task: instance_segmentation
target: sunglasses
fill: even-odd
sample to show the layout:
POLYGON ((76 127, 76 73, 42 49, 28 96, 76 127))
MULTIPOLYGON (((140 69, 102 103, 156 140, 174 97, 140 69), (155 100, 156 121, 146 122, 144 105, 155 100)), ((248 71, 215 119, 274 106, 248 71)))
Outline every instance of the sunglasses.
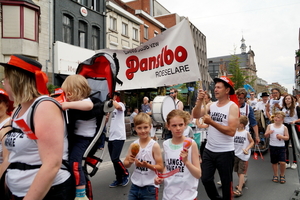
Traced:
POLYGON ((174 92, 170 92, 170 94, 174 94, 174 92))

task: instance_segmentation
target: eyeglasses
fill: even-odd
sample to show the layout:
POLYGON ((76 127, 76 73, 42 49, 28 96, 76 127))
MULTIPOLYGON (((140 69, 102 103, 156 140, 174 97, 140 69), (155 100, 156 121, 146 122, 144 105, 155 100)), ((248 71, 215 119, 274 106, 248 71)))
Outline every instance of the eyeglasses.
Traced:
POLYGON ((170 94, 174 94, 174 92, 170 92, 170 94))
POLYGON ((238 97, 238 100, 244 100, 246 98, 238 97))

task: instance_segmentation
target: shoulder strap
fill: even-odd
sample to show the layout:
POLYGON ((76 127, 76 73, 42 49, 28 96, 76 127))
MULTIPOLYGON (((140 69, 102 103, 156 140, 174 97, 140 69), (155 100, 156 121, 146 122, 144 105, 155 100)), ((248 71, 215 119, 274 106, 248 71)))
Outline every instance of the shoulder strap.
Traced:
POLYGON ((30 109, 31 109, 28 114, 29 118, 28 117, 29 121, 30 127, 33 132, 34 132, 35 127, 34 129, 34 126, 33 118, 35 111, 36 108, 41 102, 46 101, 52 101, 54 103, 62 110, 62 108, 59 102, 57 102, 54 98, 46 96, 44 97, 43 97, 39 99, 34 102, 30 109))

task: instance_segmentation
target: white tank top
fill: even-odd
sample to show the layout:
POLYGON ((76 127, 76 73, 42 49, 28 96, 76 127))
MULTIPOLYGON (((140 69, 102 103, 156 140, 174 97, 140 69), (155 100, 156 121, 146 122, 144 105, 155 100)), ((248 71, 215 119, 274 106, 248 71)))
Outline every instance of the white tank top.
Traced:
POLYGON ((280 125, 282 126, 280 128, 276 128, 275 129, 274 124, 270 124, 270 130, 274 130, 275 131, 271 134, 270 135, 270 146, 283 147, 285 146, 284 140, 280 139, 282 140, 277 139, 276 135, 278 134, 283 135, 284 135, 284 125, 280 125))
MULTIPOLYGON (((3 152, 2 143, 1 142, 2 138, 0 138, 0 164, 2 164, 3 160, 3 152)), ((12 118, 9 117, 7 118, 4 120, 2 120, 4 121, 0 123, 0 131, 4 125, 12 118)))
POLYGON ((244 161, 248 161, 250 157, 251 153, 251 149, 249 149, 248 154, 244 154, 243 149, 245 149, 247 148, 249 144, 248 135, 247 136, 248 131, 244 130, 242 131, 236 131, 234 138, 235 156, 236 156, 242 160, 244 161))
MULTIPOLYGON (((148 185, 153 185, 156 187, 158 187, 158 185, 154 185, 154 180, 156 176, 155 172, 152 170, 148 168, 140 167, 135 166, 131 179, 132 183, 140 187, 143 187, 148 185)), ((145 161, 152 165, 155 165, 156 163, 153 157, 153 153, 152 148, 153 150, 153 146, 156 142, 155 141, 151 139, 145 148, 140 148, 140 150, 136 157, 139 161, 145 161)), ((133 142, 139 144, 139 139, 135 141, 133 142)))
MULTIPOLYGON (((204 147, 213 152, 221 152, 234 151, 234 137, 229 136, 222 133, 218 130, 212 126, 208 126, 207 145, 204 147)), ((224 107, 219 107, 217 106, 217 102, 213 102, 210 107, 210 115, 211 117, 215 122, 224 126, 228 126, 228 122, 229 112, 230 107, 233 103, 231 100, 230 102, 223 106, 224 107)))
POLYGON ((286 114, 284 119, 284 123, 288 123, 289 125, 289 123, 298 119, 297 112, 296 108, 295 107, 294 114, 291 118, 290 115, 290 111, 288 109, 284 108, 281 110, 286 114))
POLYGON ((246 116, 248 119, 248 122, 246 126, 245 127, 245 131, 246 129, 249 133, 249 117, 248 117, 250 112, 250 106, 246 103, 245 102, 245 106, 241 108, 242 107, 239 108, 240 112, 241 117, 242 116, 246 116))
MULTIPOLYGON (((165 165, 167 172, 171 171, 179 167, 179 172, 169 177, 164 179, 163 200, 193 200, 197 197, 198 191, 197 192, 198 184, 199 180, 195 178, 184 164, 179 158, 180 153, 183 148, 180 148, 176 150, 171 149, 170 146, 171 138, 163 142, 164 155, 165 165)), ((191 160, 192 149, 190 147, 188 154, 188 160, 192 161, 191 160)))
MULTIPOLYGON (((5 146, 10 152, 8 161, 11 163, 19 162, 31 165, 40 165, 42 164, 39 153, 37 144, 38 140, 36 141, 30 139, 23 133, 12 132, 14 133, 7 134, 5 141, 5 146)), ((22 197, 26 195, 39 169, 24 170, 12 169, 7 169, 6 178, 6 183, 9 188, 13 194, 17 196, 22 197)), ((70 173, 66 170, 60 169, 57 174, 52 184, 53 185, 57 185, 62 183, 70 177, 70 173)), ((64 137, 64 143, 63 160, 68 160, 68 147, 67 134, 65 130, 64 137)), ((19 119, 23 119, 28 123, 28 113, 30 109, 29 107, 26 112, 19 118, 14 119, 16 120, 19 119)), ((19 128, 16 123, 12 122, 12 127, 20 129, 19 128)), ((40 97, 35 100, 40 98, 40 97)))

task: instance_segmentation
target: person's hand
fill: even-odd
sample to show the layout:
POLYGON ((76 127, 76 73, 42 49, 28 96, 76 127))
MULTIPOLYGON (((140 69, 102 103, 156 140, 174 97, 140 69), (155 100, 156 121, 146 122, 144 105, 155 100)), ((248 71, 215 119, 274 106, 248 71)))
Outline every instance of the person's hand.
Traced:
POLYGON ((149 165, 146 161, 142 161, 142 162, 136 159, 135 161, 135 165, 138 167, 141 167, 148 168, 148 164, 149 165))
POLYGON ((246 149, 242 149, 244 154, 247 155, 248 155, 248 151, 246 149))
POLYGON ((154 180, 154 184, 157 185, 158 185, 162 184, 164 179, 162 178, 156 177, 154 180))
POLYGON ((257 138, 256 136, 255 141, 257 145, 260 141, 260 138, 258 137, 257 138))
POLYGON ((212 121, 211 117, 209 117, 211 116, 207 114, 203 116, 203 122, 206 124, 210 125, 212 121))
POLYGON ((135 160, 135 156, 134 156, 131 154, 130 156, 129 154, 128 161, 131 165, 132 164, 134 163, 136 159, 135 160))
POLYGON ((278 134, 277 133, 276 137, 279 141, 280 140, 284 137, 282 135, 278 134))
POLYGON ((188 150, 189 149, 185 148, 181 151, 180 156, 180 157, 183 163, 185 164, 187 160, 188 154, 188 150))
POLYGON ((61 105, 63 110, 65 110, 69 109, 68 104, 69 106, 69 102, 63 102, 61 105))
POLYGON ((197 100, 199 100, 203 101, 204 98, 206 93, 204 90, 200 89, 199 88, 198 93, 197 100))

